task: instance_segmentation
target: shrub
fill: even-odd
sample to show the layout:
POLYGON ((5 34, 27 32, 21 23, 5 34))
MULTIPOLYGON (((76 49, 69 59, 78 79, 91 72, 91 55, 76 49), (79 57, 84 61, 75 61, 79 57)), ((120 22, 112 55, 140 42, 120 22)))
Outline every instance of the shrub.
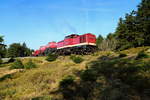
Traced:
POLYGON ((120 58, 128 56, 126 55, 128 54, 121 53, 119 55, 120 58))
POLYGON ((52 61, 55 61, 57 59, 58 55, 54 54, 48 54, 47 58, 45 59, 50 62, 52 61))
POLYGON ((11 69, 23 69, 24 67, 24 66, 21 61, 22 60, 17 59, 12 65, 10 68, 11 69))
POLYGON ((4 75, 3 77, 0 77, 0 82, 6 79, 8 79, 12 78, 12 74, 6 74, 8 75, 4 75))
POLYGON ((98 56, 98 52, 96 52, 91 55, 93 56, 98 56))
POLYGON ((94 71, 90 69, 88 69, 84 71, 80 74, 82 75, 80 76, 83 81, 92 81, 90 82, 95 81, 96 81, 97 77, 97 73, 94 71))
POLYGON ((70 75, 65 77, 60 81, 59 86, 60 89, 59 89, 61 92, 63 97, 62 100, 76 100, 74 99, 73 99, 76 94, 76 90, 75 77, 70 75))
POLYGON ((29 60, 25 65, 24 67, 27 69, 36 68, 36 64, 31 61, 33 60, 29 60))
POLYGON ((149 54, 148 56, 144 51, 140 51, 142 52, 139 52, 136 58, 136 59, 143 58, 149 58, 149 54))
POLYGON ((75 77, 70 75, 65 77, 60 81, 60 84, 59 82, 60 87, 66 87, 74 83, 75 77))
POLYGON ((8 63, 14 62, 16 60, 14 58, 10 58, 8 61, 8 63))
POLYGON ((76 63, 80 63, 83 62, 83 58, 80 58, 82 57, 72 55, 71 57, 70 55, 70 59, 72 59, 72 61, 76 63))
POLYGON ((1 58, 0 59, 0 64, 2 64, 2 62, 3 62, 1 58))

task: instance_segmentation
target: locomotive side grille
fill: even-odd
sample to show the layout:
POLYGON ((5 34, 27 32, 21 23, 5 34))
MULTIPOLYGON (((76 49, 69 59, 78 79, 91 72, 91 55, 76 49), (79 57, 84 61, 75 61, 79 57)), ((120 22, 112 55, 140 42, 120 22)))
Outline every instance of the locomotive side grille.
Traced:
POLYGON ((80 43, 82 43, 86 42, 86 36, 84 35, 85 36, 81 36, 80 39, 80 43))

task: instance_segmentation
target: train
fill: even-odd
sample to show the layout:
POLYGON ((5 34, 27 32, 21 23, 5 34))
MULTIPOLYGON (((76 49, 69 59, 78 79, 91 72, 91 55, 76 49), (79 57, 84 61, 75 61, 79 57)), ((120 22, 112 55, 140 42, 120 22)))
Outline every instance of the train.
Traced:
POLYGON ((45 46, 41 46, 37 51, 36 49, 33 53, 33 56, 45 56, 49 54, 50 53, 54 53, 58 55, 63 55, 78 54, 88 54, 93 53, 95 52, 97 48, 96 43, 96 36, 94 34, 90 33, 86 33, 82 35, 74 34, 72 34, 67 36, 66 35, 64 39, 58 42, 50 42, 46 45, 45 46))

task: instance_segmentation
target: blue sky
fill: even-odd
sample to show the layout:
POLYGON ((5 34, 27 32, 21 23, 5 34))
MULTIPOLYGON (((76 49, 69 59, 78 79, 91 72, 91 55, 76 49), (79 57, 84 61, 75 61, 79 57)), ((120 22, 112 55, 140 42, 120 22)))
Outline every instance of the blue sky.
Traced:
POLYGON ((30 48, 37 49, 42 45, 46 45, 48 42, 53 41, 58 41, 63 39, 65 35, 68 35, 74 33, 82 34, 85 33, 90 32, 96 35, 97 36, 100 34, 105 37, 108 33, 113 32, 114 32, 118 22, 119 17, 124 17, 125 13, 129 13, 130 11, 135 10, 137 9, 137 5, 139 4, 141 0, 0 0, 0 35, 4 35, 5 43, 8 45, 15 42, 19 42, 21 43, 26 42, 26 43, 30 48))

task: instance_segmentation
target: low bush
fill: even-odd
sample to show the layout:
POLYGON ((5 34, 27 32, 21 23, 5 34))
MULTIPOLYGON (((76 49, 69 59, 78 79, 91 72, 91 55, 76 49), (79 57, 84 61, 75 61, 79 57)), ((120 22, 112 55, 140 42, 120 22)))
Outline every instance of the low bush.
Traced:
POLYGON ((70 75, 65 77, 60 81, 60 84, 59 82, 60 87, 66 87, 74 83, 75 77, 70 75))
POLYGON ((12 74, 6 74, 8 75, 4 75, 3 77, 0 77, 0 82, 6 79, 8 79, 12 78, 12 74))
POLYGON ((136 59, 145 58, 149 58, 149 54, 148 56, 144 51, 140 51, 142 52, 139 52, 136 58, 136 59))
POLYGON ((0 64, 2 64, 2 62, 3 62, 1 58, 0 59, 0 64))
POLYGON ((65 77, 60 81, 59 86, 59 90, 60 90, 63 97, 64 98, 60 100, 76 100, 74 99, 73 99, 76 94, 75 95, 76 91, 76 86, 75 77, 71 75, 65 77))
POLYGON ((121 53, 119 55, 120 58, 128 56, 126 55, 128 54, 121 53))
POLYGON ((31 61, 33 60, 29 60, 25 65, 24 67, 27 69, 36 68, 36 64, 31 61))
POLYGON ((8 63, 14 62, 16 60, 14 58, 10 58, 8 61, 8 63))
POLYGON ((82 58, 79 56, 71 55, 70 58, 73 62, 78 63, 79 63, 83 62, 83 58, 82 58))
POLYGON ((57 59, 58 55, 54 54, 48 54, 47 58, 45 59, 50 62, 52 61, 55 61, 57 59))
POLYGON ((11 66, 10 69, 23 69, 24 67, 24 66, 21 61, 22 60, 17 59, 11 66))
POLYGON ((87 69, 88 70, 83 71, 81 74, 81 76, 80 76, 83 81, 92 81, 90 82, 96 81, 97 77, 97 73, 95 71, 87 69))

